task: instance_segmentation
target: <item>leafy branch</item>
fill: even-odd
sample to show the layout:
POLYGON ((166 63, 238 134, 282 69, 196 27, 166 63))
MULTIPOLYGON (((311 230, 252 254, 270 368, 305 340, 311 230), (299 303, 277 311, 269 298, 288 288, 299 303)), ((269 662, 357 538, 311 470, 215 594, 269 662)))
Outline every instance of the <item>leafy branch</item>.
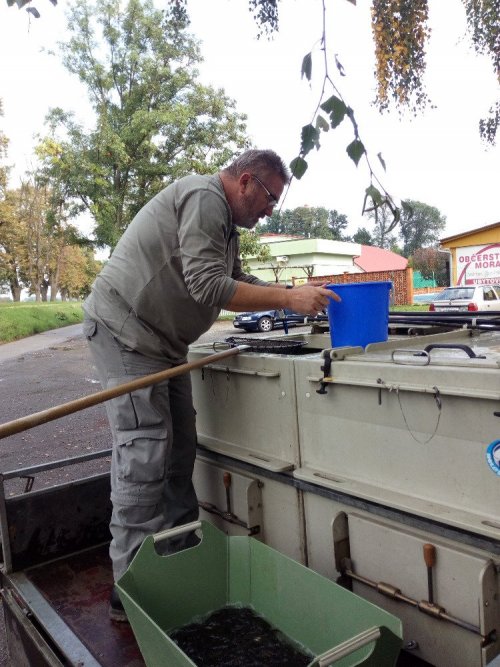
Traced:
MULTIPOLYGON (((301 134, 301 145, 299 154, 290 164, 293 177, 299 180, 303 177, 308 167, 306 157, 314 148, 319 149, 321 133, 336 129, 346 118, 350 121, 353 131, 353 139, 345 149, 349 157, 357 167, 362 157, 368 168, 370 179, 370 184, 365 190, 362 214, 373 212, 376 220, 378 210, 382 207, 387 206, 393 215, 393 222, 390 229, 394 229, 400 218, 400 210, 380 181, 372 165, 368 154, 360 135, 358 124, 355 117, 354 111, 345 101, 335 82, 330 74, 327 47, 326 16, 325 0, 322 0, 322 34, 320 42, 323 56, 323 78, 319 98, 310 123, 302 127, 301 134), (331 88, 334 93, 326 99, 327 93, 327 88, 331 88)), ((301 72, 301 76, 311 83, 313 57, 311 51, 303 57, 301 72)), ((340 76, 345 76, 344 68, 335 54, 335 64, 340 76)), ((385 163, 380 152, 377 158, 385 171, 385 163)))
MULTIPOLYGON (((26 11, 35 18, 40 18, 40 13, 37 8, 30 4, 32 0, 7 0, 7 5, 10 7, 16 5, 20 9, 26 7, 26 11), (27 8, 26 5, 30 5, 27 8)), ((57 6, 57 0, 49 0, 53 6, 57 6)))

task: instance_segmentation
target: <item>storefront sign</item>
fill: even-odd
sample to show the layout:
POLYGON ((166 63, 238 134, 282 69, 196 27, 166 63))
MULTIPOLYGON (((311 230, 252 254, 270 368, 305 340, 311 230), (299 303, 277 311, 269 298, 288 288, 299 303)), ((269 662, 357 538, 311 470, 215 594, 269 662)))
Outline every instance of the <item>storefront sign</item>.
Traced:
POLYGON ((500 243, 496 243, 486 245, 457 248, 457 285, 477 285, 500 284, 500 243))

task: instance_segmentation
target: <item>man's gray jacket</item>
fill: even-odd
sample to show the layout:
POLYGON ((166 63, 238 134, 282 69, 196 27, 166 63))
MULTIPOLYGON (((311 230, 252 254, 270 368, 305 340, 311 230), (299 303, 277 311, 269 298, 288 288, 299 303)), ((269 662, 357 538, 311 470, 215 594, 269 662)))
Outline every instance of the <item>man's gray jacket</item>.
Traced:
POLYGON ((189 345, 210 328, 220 312, 232 298, 238 281, 264 285, 269 284, 242 272, 239 254, 239 236, 232 222, 232 216, 219 176, 194 176, 185 177, 163 189, 141 209, 124 233, 108 261, 94 283, 91 293, 84 304, 86 314, 106 327, 121 344, 146 356, 176 363, 184 359, 189 345))

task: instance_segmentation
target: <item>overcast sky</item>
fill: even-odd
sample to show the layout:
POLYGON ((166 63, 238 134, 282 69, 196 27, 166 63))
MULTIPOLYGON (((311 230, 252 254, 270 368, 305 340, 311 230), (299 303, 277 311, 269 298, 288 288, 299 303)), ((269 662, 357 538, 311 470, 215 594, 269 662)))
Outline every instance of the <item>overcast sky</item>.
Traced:
MULTIPOLYGON (((413 199, 436 207, 448 219, 444 236, 500 221, 498 198, 500 175, 500 147, 486 150, 478 135, 478 119, 486 114, 498 94, 498 83, 487 58, 476 56, 465 38, 465 14, 461 0, 430 0, 432 38, 428 50, 427 90, 436 108, 415 119, 401 119, 395 114, 381 116, 369 103, 374 98, 373 51, 368 3, 359 1, 356 7, 346 0, 327 0, 328 54, 337 53, 347 75, 338 82, 347 103, 354 108, 363 140, 375 165, 380 151, 388 168, 386 174, 378 170, 385 188, 397 199, 413 199)), ((188 0, 192 31, 200 38, 205 61, 200 69, 202 81, 225 89, 225 93, 236 100, 238 111, 248 114, 248 131, 255 146, 275 149, 287 163, 299 152, 301 126, 311 121, 317 101, 317 90, 299 77, 303 55, 317 47, 321 32, 321 5, 319 0, 283 0, 280 4, 280 33, 271 41, 256 39, 257 29, 248 11, 248 0, 188 0)), ((10 162, 15 164, 11 186, 29 164, 35 132, 43 132, 43 119, 50 105, 73 110, 84 119, 87 109, 84 91, 59 65, 57 59, 40 53, 40 47, 51 48, 64 34, 64 0, 55 9, 48 0, 33 0, 43 17, 29 22, 27 12, 7 7, 5 0, 0 0, 0 91, 5 113, 0 125, 10 140, 10 162)), ((309 169, 301 181, 294 181, 285 202, 286 209, 302 205, 323 206, 347 215, 351 234, 360 226, 371 227, 369 222, 361 217, 364 189, 369 184, 368 173, 362 161, 357 169, 345 153, 345 147, 352 139, 347 126, 323 135, 321 149, 308 157, 309 169)), ((313 81, 320 80, 320 55, 313 56, 313 81)))

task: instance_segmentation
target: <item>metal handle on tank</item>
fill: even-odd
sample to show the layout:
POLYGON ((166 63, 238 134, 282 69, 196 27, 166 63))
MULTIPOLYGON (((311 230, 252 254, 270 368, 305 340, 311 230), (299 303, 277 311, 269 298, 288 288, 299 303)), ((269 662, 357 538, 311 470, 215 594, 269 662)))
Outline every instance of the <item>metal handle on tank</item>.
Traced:
POLYGON ((374 641, 378 640, 381 636, 380 628, 374 627, 360 633, 354 637, 347 640, 320 655, 311 663, 311 667, 327 667, 333 664, 342 658, 348 655, 374 641))
POLYGON ((471 358, 477 358, 484 359, 487 357, 476 355, 475 353, 469 346, 462 344, 430 344, 424 348, 424 352, 429 353, 433 349, 445 349, 460 350, 464 352, 471 358))
POLYGON ((153 540, 155 544, 167 539, 171 539, 172 538, 201 528, 202 526, 201 521, 194 521, 186 524, 161 531, 153 535, 153 540))
POLYGON ((419 360, 418 365, 425 366, 430 364, 430 355, 425 351, 421 351, 410 348, 410 349, 401 348, 397 349, 394 349, 391 354, 391 361, 394 363, 404 365, 415 365, 416 363, 415 356, 420 358, 425 357, 422 364, 419 360), (407 360, 401 359, 397 359, 396 356, 398 354, 403 354, 410 355, 414 358, 407 360))

